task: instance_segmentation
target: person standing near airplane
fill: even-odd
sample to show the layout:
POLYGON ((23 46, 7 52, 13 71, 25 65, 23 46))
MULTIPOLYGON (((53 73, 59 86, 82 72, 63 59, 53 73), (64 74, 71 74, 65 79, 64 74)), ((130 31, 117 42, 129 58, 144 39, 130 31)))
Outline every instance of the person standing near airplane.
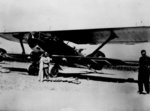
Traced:
POLYGON ((39 81, 42 82, 43 82, 44 77, 47 77, 45 78, 49 79, 49 69, 51 58, 49 57, 47 52, 43 52, 45 53, 41 56, 39 67, 39 81))
POLYGON ((139 94, 144 94, 143 91, 143 85, 145 88, 145 90, 148 95, 149 93, 149 75, 150 71, 148 66, 150 65, 150 56, 149 58, 146 54, 146 50, 141 50, 141 56, 139 60, 139 67, 138 82, 139 94))

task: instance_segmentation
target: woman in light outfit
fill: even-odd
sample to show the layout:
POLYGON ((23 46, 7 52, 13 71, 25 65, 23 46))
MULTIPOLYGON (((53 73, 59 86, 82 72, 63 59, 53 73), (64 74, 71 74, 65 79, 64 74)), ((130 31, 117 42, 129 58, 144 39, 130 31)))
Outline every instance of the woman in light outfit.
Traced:
POLYGON ((50 73, 49 69, 50 71, 49 65, 50 67, 50 61, 53 60, 49 57, 47 52, 45 52, 41 57, 39 67, 39 81, 42 82, 45 76, 48 80, 49 78, 49 71, 50 73))

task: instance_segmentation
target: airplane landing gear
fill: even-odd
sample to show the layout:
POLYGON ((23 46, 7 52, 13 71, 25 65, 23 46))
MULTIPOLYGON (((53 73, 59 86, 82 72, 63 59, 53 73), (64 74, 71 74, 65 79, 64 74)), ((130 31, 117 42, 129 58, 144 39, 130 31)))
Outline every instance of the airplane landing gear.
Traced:
MULTIPOLYGON (((39 71, 39 63, 38 62, 34 62, 29 66, 28 71, 29 76, 30 75, 37 76, 39 71)), ((50 69, 50 73, 49 76, 52 77, 57 77, 59 72, 60 69, 61 71, 61 67, 57 64, 55 63, 53 67, 50 69)))
POLYGON ((7 52, 5 49, 1 48, 0 49, 0 62, 3 61, 4 57, 6 56, 7 52))
MULTIPOLYGON (((102 70, 103 66, 104 68, 104 63, 97 61, 95 61, 91 60, 91 64, 88 65, 88 68, 91 69, 102 70)), ((105 58, 106 57, 105 53, 104 53, 101 51, 97 51, 97 53, 92 57, 101 58, 105 58)))
POLYGON ((53 77, 57 77, 59 72, 59 68, 60 69, 62 68, 58 65, 60 64, 55 63, 50 72, 50 75, 53 77))
POLYGON ((57 77, 58 73, 59 72, 57 68, 53 67, 51 70, 50 76, 51 75, 53 77, 57 77))
POLYGON ((31 75, 35 76, 38 75, 39 69, 38 65, 40 64, 36 63, 33 62, 29 67, 28 70, 28 74, 31 75))

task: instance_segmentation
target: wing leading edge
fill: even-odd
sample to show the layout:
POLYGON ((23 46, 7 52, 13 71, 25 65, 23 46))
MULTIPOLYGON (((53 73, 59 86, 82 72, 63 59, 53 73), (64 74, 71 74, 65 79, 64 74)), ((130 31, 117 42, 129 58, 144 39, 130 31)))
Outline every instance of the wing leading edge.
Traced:
MULTIPOLYGON (((110 35, 112 30, 117 36, 119 37, 109 42, 110 43, 137 43, 146 42, 150 42, 150 37, 149 39, 150 33, 150 27, 124 27, 122 28, 115 28, 97 29, 85 29, 69 30, 65 30, 47 31, 34 31, 32 32, 38 33, 39 37, 42 33, 43 34, 47 37, 50 37, 51 35, 56 36, 61 39, 64 40, 73 42, 79 44, 96 44, 103 43, 110 35)), ((29 31, 25 31, 27 32, 10 32, 0 33, 0 37, 4 38, 11 41, 18 41, 19 37, 21 38, 21 35, 26 36, 31 32, 29 31), (16 33, 20 34, 18 37, 14 36, 15 34, 16 33)))

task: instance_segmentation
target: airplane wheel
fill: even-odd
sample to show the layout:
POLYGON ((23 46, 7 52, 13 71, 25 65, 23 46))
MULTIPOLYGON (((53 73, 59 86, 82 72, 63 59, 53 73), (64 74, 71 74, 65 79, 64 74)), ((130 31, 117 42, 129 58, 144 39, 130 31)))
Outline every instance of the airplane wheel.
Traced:
POLYGON ((99 63, 95 61, 93 61, 90 65, 89 63, 89 67, 88 65, 89 69, 102 70, 102 69, 104 66, 104 65, 99 63))
POLYGON ((2 59, 6 56, 7 52, 5 49, 1 48, 0 49, 0 62, 4 60, 2 59))
POLYGON ((7 52, 5 49, 1 48, 0 49, 0 55, 1 53, 6 54, 7 52))
POLYGON ((28 69, 28 74, 30 75, 34 75, 34 76, 38 75, 38 68, 32 64, 31 64, 28 69))
MULTIPOLYGON (((98 51, 97 55, 98 53, 97 57, 101 57, 99 58, 104 57, 105 58, 106 57, 105 53, 101 52, 103 51, 98 51)), ((100 64, 99 64, 97 68, 96 66, 96 69, 101 70, 103 69, 104 65, 100 64)))
POLYGON ((99 65, 98 70, 102 70, 104 66, 105 65, 99 65))
POLYGON ((105 65, 89 65, 89 67, 88 65, 89 69, 91 69, 102 70, 104 66, 105 65))
POLYGON ((51 70, 51 73, 52 77, 57 77, 58 73, 59 72, 57 67, 53 66, 51 70))

